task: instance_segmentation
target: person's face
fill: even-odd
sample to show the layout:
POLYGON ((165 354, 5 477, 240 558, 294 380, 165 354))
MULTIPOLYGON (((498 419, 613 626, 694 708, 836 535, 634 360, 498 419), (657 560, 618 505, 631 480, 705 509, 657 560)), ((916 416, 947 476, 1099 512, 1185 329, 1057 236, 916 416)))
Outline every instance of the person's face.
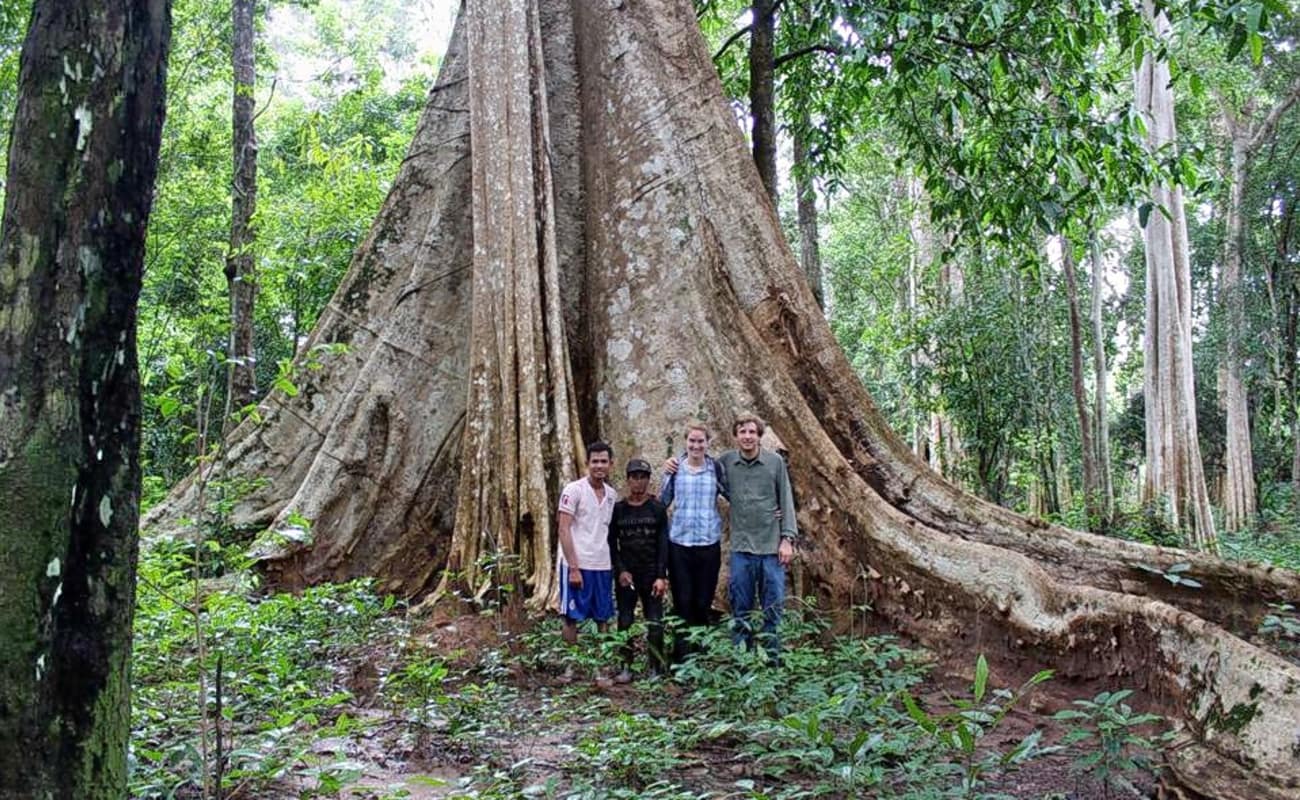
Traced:
POLYGON ((627 475, 627 485, 629 494, 639 496, 647 493, 650 480, 650 474, 642 472, 635 472, 627 475))
POLYGON ((688 455, 693 459, 698 459, 704 456, 706 452, 708 444, 708 438, 704 431, 700 430, 692 430, 687 432, 687 449, 688 455))
POLYGON ((749 457, 758 451, 760 438, 757 424, 750 422, 746 422, 739 426, 736 431, 737 444, 742 453, 749 457))
POLYGON ((589 476, 594 479, 603 481, 608 477, 611 466, 611 460, 609 452, 600 451, 589 454, 587 462, 589 476))

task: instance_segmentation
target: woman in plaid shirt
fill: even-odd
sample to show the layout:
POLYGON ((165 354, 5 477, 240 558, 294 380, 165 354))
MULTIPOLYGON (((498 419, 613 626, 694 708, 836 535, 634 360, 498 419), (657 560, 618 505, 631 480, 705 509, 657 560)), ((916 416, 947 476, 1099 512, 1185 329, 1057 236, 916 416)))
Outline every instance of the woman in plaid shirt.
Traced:
MULTIPOLYGON (((707 455, 710 433, 703 423, 690 423, 686 433, 687 448, 684 459, 671 459, 665 465, 667 475, 659 499, 674 510, 669 530, 669 573, 674 613, 686 628, 709 625, 712 600, 717 588, 721 559, 722 518, 718 506, 718 497, 728 497, 726 475, 721 464, 707 455)), ((687 638, 680 631, 674 640, 673 656, 679 662, 687 653, 687 638)))

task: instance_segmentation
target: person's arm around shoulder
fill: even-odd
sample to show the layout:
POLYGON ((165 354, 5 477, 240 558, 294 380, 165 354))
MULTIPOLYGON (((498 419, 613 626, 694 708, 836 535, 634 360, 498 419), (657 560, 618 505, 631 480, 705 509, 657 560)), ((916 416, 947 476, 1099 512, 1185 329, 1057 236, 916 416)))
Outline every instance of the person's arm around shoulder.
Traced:
POLYGON ((679 464, 678 458, 674 457, 669 457, 661 467, 665 476, 661 483, 659 495, 659 499, 665 507, 672 505, 675 494, 675 477, 679 464))
POLYGON ((558 536, 564 560, 568 567, 568 580, 571 585, 577 587, 582 586, 582 577, 572 536, 572 525, 579 501, 575 494, 567 488, 561 495, 558 529, 558 536))
POLYGON ((778 455, 777 485, 780 516, 780 535, 781 539, 778 551, 779 560, 782 565, 788 565, 794 556, 794 544, 798 536, 797 520, 794 505, 792 488, 785 459, 778 455))
POLYGON ((730 495, 729 480, 725 462, 721 456, 716 459, 712 459, 717 487, 717 493, 730 503, 730 495))

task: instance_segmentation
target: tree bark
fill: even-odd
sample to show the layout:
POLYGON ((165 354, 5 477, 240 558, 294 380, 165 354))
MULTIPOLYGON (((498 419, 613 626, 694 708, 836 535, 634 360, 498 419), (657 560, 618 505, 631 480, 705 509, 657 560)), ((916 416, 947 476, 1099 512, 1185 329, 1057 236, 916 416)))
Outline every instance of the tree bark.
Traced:
POLYGON ((1084 500, 1089 530, 1098 531, 1103 528, 1103 514, 1101 506, 1101 484, 1097 462, 1097 452, 1093 436, 1094 426, 1090 415, 1084 379, 1082 322, 1078 294, 1078 284, 1072 243, 1064 236, 1060 236, 1060 242, 1068 302, 1071 354, 1071 386, 1079 424, 1082 461, 1084 500))
MULTIPOLYGON (((665 454, 688 418, 701 416, 724 426, 742 407, 763 415, 786 445, 808 541, 801 558, 810 590, 836 610, 865 573, 878 620, 968 665, 972 652, 986 653, 1004 682, 1053 664, 1076 697, 1081 686, 1137 686, 1151 706, 1184 723, 1187 742, 1173 755, 1178 776, 1211 797, 1282 798, 1300 777, 1292 746, 1300 669, 1247 641, 1270 602, 1300 594, 1300 577, 1206 557, 1115 541, 1035 523, 958 491, 925 466, 886 424, 836 343, 780 230, 772 205, 725 100, 688 2, 665 0, 615 4, 587 0, 485 1, 466 10, 469 18, 491 8, 492 20, 461 20, 424 119, 391 196, 317 330, 313 341, 349 340, 352 348, 293 398, 274 393, 263 405, 264 425, 243 424, 231 434, 232 474, 265 478, 233 509, 236 523, 270 529, 256 548, 272 576, 288 584, 378 574, 383 589, 415 596, 436 587, 465 537, 484 537, 454 526, 463 493, 512 498, 507 468, 485 478, 461 467, 464 459, 519 460, 504 437, 468 450, 479 397, 556 409, 566 405, 587 436, 607 439, 621 458, 665 454), (520 339, 541 319, 540 341, 565 353, 535 352, 534 376, 547 375, 543 399, 502 397, 490 369, 505 370, 501 337, 520 339), (532 98, 525 108, 517 86, 494 98, 473 97, 475 47, 511 47, 506 76, 530 75, 532 98), (501 283, 520 287, 531 264, 540 299, 514 288, 517 319, 500 319, 487 345, 469 341, 477 317, 502 302, 501 283), (548 312, 546 218, 553 213, 564 345, 548 312), (486 138, 494 152, 480 152, 481 116, 513 101, 516 119, 486 138), (1204 588, 1192 592, 1142 568, 1166 569, 1183 560, 1204 588), (531 230, 537 253, 522 260, 494 238, 509 236, 519 247, 531 230), (552 356, 569 359, 574 391, 563 392, 552 356), (314 541, 288 525, 291 510, 313 521, 314 541), (517 155, 521 166, 506 179, 487 179, 517 155), (549 157, 522 164, 550 135, 549 157), (507 209, 489 225, 475 218, 492 208, 507 209), (522 7, 540 23, 528 38, 522 7)), ((160 533, 177 529, 193 499, 193 482, 183 484, 145 521, 160 533)), ((499 517, 516 532, 527 527, 520 514, 532 512, 532 533, 554 546, 554 531, 522 502, 499 517)), ((558 453, 544 464, 548 488, 577 475, 558 453)), ((545 578, 525 572, 519 588, 536 600, 550 592, 545 578)), ((514 552, 486 554, 527 562, 529 538, 517 535, 514 552)), ((539 430, 557 447, 569 441, 557 422, 539 430)))
POLYGON ((137 368, 135 320, 163 117, 165 63, 170 31, 170 4, 164 0, 102 2, 37 0, 23 48, 0 245, 0 712, 0 767, 6 796, 27 798, 119 798, 126 795, 130 644, 138 538, 140 393, 137 368))
POLYGON ((810 172, 809 148, 804 135, 800 132, 809 122, 805 118, 796 129, 793 137, 794 177, 800 249, 800 263, 818 306, 824 309, 825 305, 819 243, 817 196, 815 183, 810 172))
POLYGON ((1095 398, 1094 409, 1096 461, 1101 494, 1100 499, 1101 522, 1103 531, 1109 529, 1113 521, 1115 504, 1110 458, 1108 399, 1108 373, 1106 351, 1106 341, 1103 312, 1104 268, 1098 234, 1094 231, 1090 238, 1092 277, 1091 315, 1095 398))
MULTIPOLYGON (((1146 473, 1142 501, 1157 505, 1173 527, 1184 531, 1188 545, 1213 552, 1217 545, 1198 442, 1192 358, 1190 265, 1188 259, 1188 240, 1181 187, 1158 185, 1150 189, 1155 206, 1150 212, 1143 230, 1146 265, 1146 326, 1144 338, 1144 390, 1146 441, 1146 473)), ((1174 107, 1168 62, 1158 60, 1149 49, 1136 74, 1137 107, 1146 127, 1147 144, 1153 153, 1176 146, 1174 107)), ((1169 22, 1163 11, 1157 14, 1151 0, 1144 0, 1144 16, 1159 38, 1168 38, 1169 22)))
POLYGON ((233 133, 232 140, 233 162, 231 195, 232 207, 229 247, 225 268, 230 305, 231 327, 229 346, 228 394, 230 406, 238 410, 257 401, 254 337, 254 313, 256 290, 256 277, 254 252, 255 236, 251 221, 256 209, 257 183, 257 145, 254 126, 255 53, 254 44, 254 0, 232 0, 233 133))
POLYGON ((1230 531, 1246 530, 1254 526, 1256 510, 1256 492, 1247 397, 1242 371, 1244 359, 1245 316, 1242 280, 1244 220, 1244 198, 1251 158, 1273 133, 1281 118, 1300 97, 1300 80, 1297 80, 1279 102, 1259 121, 1252 119, 1249 105, 1239 113, 1221 98, 1223 118, 1228 133, 1230 154, 1229 200, 1225 217, 1223 285, 1221 295, 1226 311, 1225 384, 1225 415, 1226 421, 1225 472, 1222 495, 1225 528, 1230 531))
POLYGON ((774 208, 777 204, 778 192, 775 90, 775 44, 776 0, 753 0, 751 7, 751 19, 749 57, 749 91, 753 157, 761 180, 774 208))
POLYGON ((1241 241, 1243 230, 1243 198, 1247 176, 1248 153, 1244 142, 1232 135, 1228 206, 1225 221, 1225 253, 1221 296, 1226 308, 1225 355, 1225 418, 1226 422, 1225 467, 1222 496, 1225 529, 1234 532, 1248 529, 1253 526, 1256 509, 1256 493, 1246 392, 1242 375, 1242 338, 1244 334, 1245 318, 1241 278, 1242 264, 1241 241))

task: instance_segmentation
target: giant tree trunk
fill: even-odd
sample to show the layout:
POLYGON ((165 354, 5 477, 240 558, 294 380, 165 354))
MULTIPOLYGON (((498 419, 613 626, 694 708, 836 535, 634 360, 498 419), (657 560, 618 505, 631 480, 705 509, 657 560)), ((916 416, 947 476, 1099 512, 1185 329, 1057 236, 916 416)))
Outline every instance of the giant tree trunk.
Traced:
MULTIPOLYGON (((1186 724, 1187 745, 1174 756, 1182 780, 1214 797, 1282 798, 1300 778, 1292 743, 1300 669, 1246 641, 1269 602, 1300 595, 1298 576, 1043 526, 964 494, 937 476, 890 431, 832 336, 791 253, 710 65, 690 4, 680 0, 609 3, 592 0, 482 0, 465 11, 394 191, 313 335, 313 344, 345 340, 351 346, 295 397, 273 394, 263 405, 264 424, 243 423, 230 437, 231 471, 263 478, 233 509, 236 524, 269 529, 257 548, 271 575, 288 584, 377 574, 383 589, 414 595, 434 589, 449 563, 471 592, 489 586, 493 573, 473 574, 473 554, 522 560, 522 578, 509 580, 539 603, 552 589, 543 562, 556 534, 531 494, 539 475, 521 462, 526 447, 540 447, 546 492, 575 475, 562 408, 591 436, 611 441, 619 458, 663 455, 693 415, 725 424, 742 407, 761 413, 788 447, 803 527, 812 532, 802 558, 810 589, 835 609, 865 573, 879 620, 963 660, 984 651, 1007 682, 1050 663, 1068 680, 1139 687, 1152 705, 1186 724), (1204 588, 1192 592, 1142 568, 1165 568, 1184 560, 1204 588), (310 537, 291 522, 290 511, 313 520, 310 537), (498 323, 483 340, 482 318, 486 314, 498 323), (465 529, 463 508, 481 509, 465 529), (527 91, 506 78, 527 75, 527 91)), ((159 531, 178 530, 196 500, 193 480, 183 483, 146 521, 159 531)))
MULTIPOLYGON (((1146 270, 1146 327, 1144 335, 1144 390, 1146 446, 1146 474, 1142 501, 1159 506, 1174 527, 1185 531, 1189 545, 1213 552, 1216 540, 1198 441, 1193 374, 1191 321, 1192 309, 1188 239, 1181 186, 1157 185, 1150 190, 1156 207, 1148 213, 1144 234, 1146 270)), ((1169 66, 1149 48, 1135 77, 1138 112, 1145 123, 1148 146, 1153 153, 1176 146, 1176 132, 1169 66)), ((1158 37, 1168 37, 1169 23, 1163 11, 1156 15, 1151 0, 1144 0, 1144 14, 1158 37)))
POLYGON ((228 357, 229 361, 228 399, 232 408, 240 409, 256 401, 254 337, 254 311, 256 280, 253 247, 255 238, 252 223, 256 205, 257 183, 257 145, 254 128, 254 92, 255 70, 254 33, 254 0, 232 0, 233 134, 232 211, 229 246, 225 268, 229 297, 231 328, 228 357))
POLYGON ((129 663, 137 546, 140 397, 136 357, 135 320, 163 116, 164 68, 170 28, 170 6, 166 0, 106 1, 38 0, 23 49, 0 246, 0 773, 6 798, 120 798, 126 795, 129 722, 129 663))

